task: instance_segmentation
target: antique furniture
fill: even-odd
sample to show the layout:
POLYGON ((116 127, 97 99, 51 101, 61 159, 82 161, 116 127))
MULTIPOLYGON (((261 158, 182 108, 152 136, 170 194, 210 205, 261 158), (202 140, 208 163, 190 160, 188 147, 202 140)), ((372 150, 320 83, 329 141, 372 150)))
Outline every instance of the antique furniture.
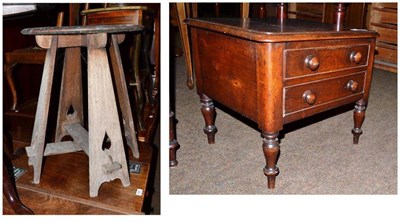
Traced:
POLYGON ((256 122, 262 133, 263 141, 263 149, 266 162, 264 173, 268 178, 268 188, 275 188, 275 177, 280 172, 276 164, 280 146, 278 140, 279 131, 283 129, 283 125, 327 110, 351 103, 356 102, 354 113, 353 143, 357 145, 359 136, 362 132, 361 127, 364 118, 371 82, 375 43, 378 34, 372 31, 356 29, 349 30, 342 27, 343 10, 338 10, 336 17, 337 21, 335 25, 308 21, 278 18, 255 19, 241 18, 203 18, 199 19, 191 18, 185 20, 190 28, 197 90, 202 106, 201 111, 205 120, 204 131, 207 135, 209 144, 214 143, 214 137, 217 129, 214 124, 215 116, 214 100, 256 122))
POLYGON ((397 3, 372 3, 370 13, 369 29, 378 32, 380 36, 377 40, 376 46, 377 54, 375 60, 374 67, 397 73, 397 3))
MULTIPOLYGON (((181 39, 183 47, 183 50, 185 57, 187 69, 187 84, 190 89, 193 89, 194 85, 194 76, 193 71, 192 56, 191 49, 189 43, 189 36, 188 27, 184 24, 184 20, 189 17, 196 18, 198 13, 197 10, 197 3, 176 3, 176 7, 178 18, 178 25, 181 39)), ((243 18, 248 18, 249 12, 249 3, 241 3, 240 6, 240 16, 243 18)), ((219 13, 219 7, 220 5, 216 2, 215 7, 216 16, 218 17, 219 13)))
MULTIPOLYGON (((44 64, 45 57, 46 53, 46 50, 35 46, 16 50, 9 52, 4 53, 5 60, 4 58, 4 73, 11 91, 13 100, 11 108, 11 111, 18 112, 18 95, 16 87, 14 82, 13 75, 13 69, 19 64, 44 64)), ((63 20, 63 12, 59 12, 57 20, 57 26, 62 26, 63 20)))
MULTIPOLYGON (((189 36, 188 27, 184 24, 184 20, 189 17, 193 17, 196 18, 198 13, 197 3, 176 3, 172 7, 176 7, 177 21, 171 21, 171 23, 177 23, 183 47, 183 50, 185 57, 187 72, 187 85, 190 89, 194 89, 194 77, 192 59, 192 54, 189 42, 189 36)), ((174 125, 171 126, 171 124, 174 124, 174 115, 170 113, 170 143, 169 149, 170 155, 170 166, 176 166, 178 162, 176 158, 176 150, 180 147, 178 142, 176 141, 175 136, 174 125), (172 136, 171 132, 174 133, 172 136)), ((249 13, 249 9, 250 3, 240 3, 240 16, 243 18, 248 18, 249 13)), ((220 6, 219 3, 215 3, 215 9, 216 15, 218 18, 220 6)))
POLYGON ((26 150, 29 160, 29 164, 33 165, 34 171, 33 183, 38 184, 41 176, 43 156, 74 152, 82 150, 89 156, 89 169, 90 197, 97 196, 100 185, 104 182, 119 178, 125 187, 130 185, 128 170, 115 97, 113 83, 110 70, 106 46, 109 41, 109 51, 117 95, 121 110, 123 127, 127 143, 130 147, 134 156, 138 158, 139 154, 124 74, 118 44, 124 40, 125 35, 118 33, 138 31, 142 30, 143 26, 131 25, 102 25, 96 26, 45 27, 25 29, 20 32, 26 35, 35 35, 37 44, 41 47, 47 49, 32 138, 31 145, 26 150), (46 130, 56 56, 58 48, 65 48, 64 62, 60 92, 55 142, 46 144, 46 130), (83 96, 80 47, 87 47, 88 76, 87 80, 88 100, 88 132, 83 126, 83 96), (74 141, 62 141, 65 136, 71 136, 74 141))
MULTIPOLYGON (((333 21, 335 10, 335 3, 297 3, 293 2, 288 4, 288 18, 294 18, 306 20, 318 21, 324 23, 333 23, 333 21)), ((346 27, 357 28, 365 28, 366 26, 367 3, 346 3, 346 12, 344 20, 344 24, 346 27)))
MULTIPOLYGON (((154 105, 158 91, 158 73, 151 71, 150 62, 150 55, 153 41, 159 45, 158 33, 155 33, 154 30, 159 31, 159 25, 156 21, 158 18, 155 10, 149 6, 145 6, 133 4, 115 4, 117 5, 108 4, 103 8, 95 8, 89 9, 89 4, 85 4, 85 9, 81 13, 83 16, 83 21, 88 25, 113 24, 124 24, 143 25, 144 27, 141 33, 136 33, 133 37, 132 46, 129 53, 131 58, 130 65, 133 69, 133 76, 132 81, 130 84, 133 90, 134 100, 134 114, 137 121, 137 126, 139 134, 139 140, 143 142, 145 141, 147 136, 146 121, 147 116, 144 116, 145 102, 154 105), (143 67, 141 72, 139 65, 140 61, 142 61, 143 67)), ((158 53, 160 49, 155 49, 154 52, 158 53)), ((153 57, 158 58, 159 54, 153 57)), ((157 70, 159 65, 158 63, 156 66, 157 70)))

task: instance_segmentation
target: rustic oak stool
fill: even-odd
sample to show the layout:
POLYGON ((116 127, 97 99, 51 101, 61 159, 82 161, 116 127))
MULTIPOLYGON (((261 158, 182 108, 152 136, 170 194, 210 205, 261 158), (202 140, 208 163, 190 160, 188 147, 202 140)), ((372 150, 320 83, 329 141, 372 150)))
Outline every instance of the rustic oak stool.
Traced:
POLYGON ((110 37, 109 46, 110 58, 122 116, 126 140, 132 150, 134 157, 138 158, 139 154, 132 115, 118 46, 124 39, 125 35, 116 33, 137 31, 141 30, 143 26, 131 25, 101 25, 93 26, 49 27, 23 29, 21 33, 27 35, 36 35, 36 42, 41 47, 47 49, 32 138, 31 146, 26 148, 29 159, 29 164, 34 166, 34 183, 38 184, 40 180, 43 156, 67 153, 83 150, 89 157, 89 181, 90 197, 98 196, 98 189, 102 183, 119 178, 125 187, 130 185, 128 170, 113 86, 106 48, 108 35, 110 37), (55 139, 55 143, 48 143, 44 149, 47 121, 57 48, 66 48, 64 60, 55 139), (80 56, 80 47, 87 47, 88 79, 88 131, 83 128, 83 107, 81 61, 80 56), (61 141, 64 136, 72 137, 73 141, 61 141))

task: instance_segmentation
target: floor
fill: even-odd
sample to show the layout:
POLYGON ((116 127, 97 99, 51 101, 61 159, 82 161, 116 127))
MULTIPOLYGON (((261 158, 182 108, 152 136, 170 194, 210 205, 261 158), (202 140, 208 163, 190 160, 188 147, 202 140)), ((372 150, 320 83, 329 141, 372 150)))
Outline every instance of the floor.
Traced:
MULTIPOLYGON (((46 157, 43 168, 41 183, 36 185, 31 182, 33 177, 33 168, 27 165, 28 161, 23 148, 29 144, 33 125, 32 120, 32 116, 27 116, 15 115, 10 118, 4 119, 8 121, 5 125, 9 127, 14 140, 14 149, 21 151, 19 157, 12 162, 16 166, 28 170, 17 180, 16 184, 20 199, 26 206, 33 210, 35 214, 66 215, 77 214, 81 215, 94 214, 151 214, 156 215, 160 214, 160 183, 159 160, 159 148, 160 140, 159 127, 156 126, 154 141, 151 145, 148 143, 139 143, 139 147, 141 155, 140 159, 135 159, 130 155, 130 160, 141 165, 141 170, 139 174, 130 173, 131 186, 124 188, 118 179, 108 183, 103 183, 100 188, 98 197, 92 198, 89 197, 88 164, 88 157, 82 152, 51 156, 46 157)), ((3 197, 3 214, 14 214, 9 205, 3 197)))

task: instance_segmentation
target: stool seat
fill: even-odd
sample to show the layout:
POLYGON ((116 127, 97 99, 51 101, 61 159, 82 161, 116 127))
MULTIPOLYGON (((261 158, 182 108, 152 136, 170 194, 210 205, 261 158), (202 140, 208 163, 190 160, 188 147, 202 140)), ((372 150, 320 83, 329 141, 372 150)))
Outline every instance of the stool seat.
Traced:
POLYGON ((109 33, 132 32, 137 31, 141 31, 144 27, 141 25, 124 24, 122 25, 98 25, 76 26, 53 27, 45 27, 27 28, 22 30, 21 33, 25 35, 63 35, 86 34, 109 33))

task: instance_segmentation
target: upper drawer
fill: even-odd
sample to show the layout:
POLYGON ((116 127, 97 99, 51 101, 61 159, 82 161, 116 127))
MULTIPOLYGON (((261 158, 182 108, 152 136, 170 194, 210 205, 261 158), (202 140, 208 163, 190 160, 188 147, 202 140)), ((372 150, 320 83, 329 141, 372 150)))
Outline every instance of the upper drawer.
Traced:
POLYGON ((336 71, 342 69, 363 66, 367 66, 370 49, 369 44, 360 44, 358 45, 345 45, 308 48, 302 48, 286 49, 284 54, 285 76, 286 78, 290 78, 319 73, 324 72, 336 71))

